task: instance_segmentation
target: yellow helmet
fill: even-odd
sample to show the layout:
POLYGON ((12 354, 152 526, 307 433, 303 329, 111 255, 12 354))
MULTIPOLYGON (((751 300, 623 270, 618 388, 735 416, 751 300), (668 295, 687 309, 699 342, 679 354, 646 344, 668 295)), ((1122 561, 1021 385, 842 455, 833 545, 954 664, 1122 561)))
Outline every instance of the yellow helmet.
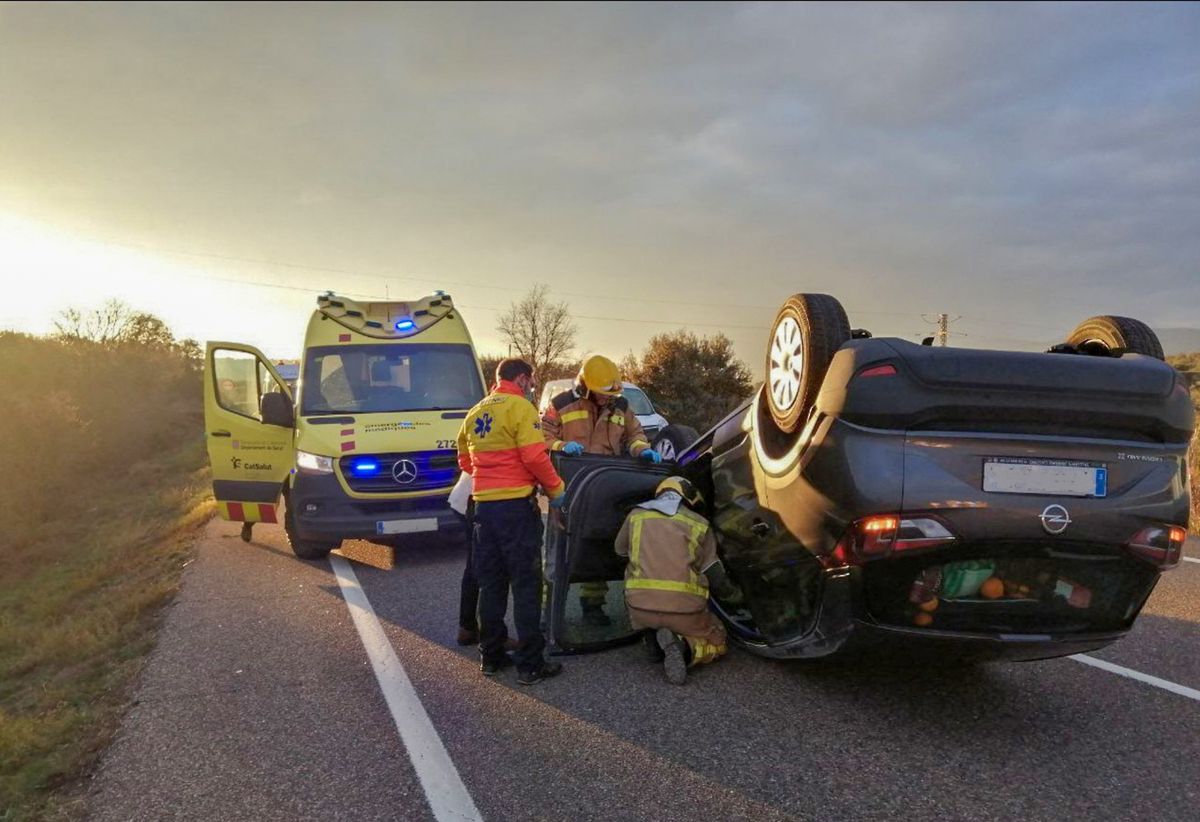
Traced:
POLYGON ((622 392, 619 368, 613 361, 601 355, 590 355, 583 361, 577 380, 590 392, 607 396, 619 396, 622 392))
POLYGON ((688 479, 680 476, 670 476, 660 482, 655 491, 656 497, 668 491, 673 491, 679 494, 689 506, 695 508, 703 503, 703 497, 699 491, 688 479))

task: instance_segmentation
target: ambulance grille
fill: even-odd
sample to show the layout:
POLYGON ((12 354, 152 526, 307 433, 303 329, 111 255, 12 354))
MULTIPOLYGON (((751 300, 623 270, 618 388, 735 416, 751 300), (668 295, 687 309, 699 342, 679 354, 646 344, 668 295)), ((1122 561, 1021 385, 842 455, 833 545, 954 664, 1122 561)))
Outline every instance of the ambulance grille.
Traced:
POLYGON ((361 493, 391 493, 449 488, 456 482, 458 477, 457 452, 453 450, 434 450, 428 451, 375 454, 358 454, 339 458, 339 469, 347 484, 353 491, 361 493), (400 481, 408 478, 415 470, 415 475, 410 481, 400 481))

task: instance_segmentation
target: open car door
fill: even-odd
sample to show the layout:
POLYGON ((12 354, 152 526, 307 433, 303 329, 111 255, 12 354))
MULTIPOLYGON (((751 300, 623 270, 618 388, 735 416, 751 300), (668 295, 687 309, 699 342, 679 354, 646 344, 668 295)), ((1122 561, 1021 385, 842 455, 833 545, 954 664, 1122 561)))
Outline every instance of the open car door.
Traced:
POLYGON ((552 510, 549 516, 545 574, 548 585, 547 608, 547 632, 550 649, 558 653, 577 653, 601 650, 635 638, 638 632, 630 625, 624 599, 624 575, 626 559, 614 553, 615 539, 630 509, 651 498, 658 483, 677 468, 672 462, 655 466, 638 459, 587 455, 571 457, 552 451, 551 458, 567 485, 564 514, 552 510), (583 612, 581 596, 604 596, 603 611, 607 625, 588 619, 583 612))
POLYGON ((213 480, 213 491, 221 518, 230 521, 253 522, 279 522, 278 499, 293 462, 294 409, 292 396, 285 382, 266 358, 256 348, 238 343, 209 342, 206 350, 204 382, 205 433, 213 480))

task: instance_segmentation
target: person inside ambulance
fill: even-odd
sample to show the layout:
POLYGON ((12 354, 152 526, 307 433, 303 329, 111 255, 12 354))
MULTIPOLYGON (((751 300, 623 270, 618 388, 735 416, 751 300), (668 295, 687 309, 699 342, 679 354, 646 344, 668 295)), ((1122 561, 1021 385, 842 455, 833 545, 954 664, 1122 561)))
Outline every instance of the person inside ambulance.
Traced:
MULTIPOLYGON (((574 457, 584 453, 612 456, 628 455, 647 459, 658 465, 662 457, 652 449, 637 418, 623 397, 620 370, 613 361, 601 355, 590 355, 583 360, 573 388, 552 398, 542 417, 541 427, 548 448, 574 457)), ((584 624, 595 626, 608 626, 612 621, 604 611, 609 586, 604 582, 589 582, 580 585, 580 602, 584 624)))
POLYGON ((709 522, 697 512, 704 500, 693 484, 681 476, 666 477, 657 487, 654 498, 635 507, 628 515, 615 541, 615 553, 628 558, 625 576, 625 600, 632 626, 644 630, 643 639, 652 659, 663 662, 666 679, 673 684, 683 685, 689 667, 714 661, 727 651, 725 628, 707 607, 710 589, 724 604, 736 605, 743 600, 743 592, 728 577, 717 553, 716 541, 709 522))

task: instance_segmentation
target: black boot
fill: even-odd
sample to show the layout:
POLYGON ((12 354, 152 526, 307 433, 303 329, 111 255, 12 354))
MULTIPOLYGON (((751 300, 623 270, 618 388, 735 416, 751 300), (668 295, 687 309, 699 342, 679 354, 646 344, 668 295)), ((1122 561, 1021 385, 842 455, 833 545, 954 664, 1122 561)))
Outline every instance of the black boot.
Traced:
POLYGON ((612 619, 603 611, 603 603, 581 600, 581 607, 582 617, 584 624, 594 627, 606 627, 612 625, 612 619))
POLYGON ((689 653, 689 649, 686 640, 666 628, 660 628, 656 633, 656 640, 664 655, 663 661, 664 671, 667 681, 675 685, 682 685, 686 682, 689 653))

